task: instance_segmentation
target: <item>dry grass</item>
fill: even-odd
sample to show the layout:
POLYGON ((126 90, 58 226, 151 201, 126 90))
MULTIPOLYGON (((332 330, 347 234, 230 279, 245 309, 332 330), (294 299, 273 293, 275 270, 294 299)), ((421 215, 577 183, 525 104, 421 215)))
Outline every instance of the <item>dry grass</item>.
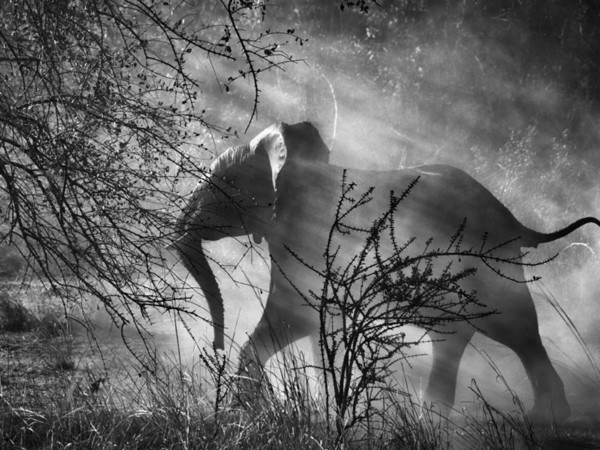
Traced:
MULTIPOLYGON (((50 327, 40 325, 39 319, 28 319, 29 330, 3 331, 0 335, 0 440, 2 448, 181 449, 244 449, 267 448, 279 449, 370 448, 460 449, 483 448, 495 449, 516 448, 600 448, 600 436, 595 423, 573 423, 552 427, 536 427, 529 423, 516 395, 514 411, 501 411, 488 402, 474 384, 475 407, 453 415, 450 420, 441 419, 435 412, 421 408, 404 395, 388 395, 384 413, 337 436, 322 407, 311 395, 306 380, 310 375, 297 370, 306 364, 291 357, 283 359, 289 367, 278 368, 269 376, 278 378, 277 388, 265 383, 258 397, 244 403, 235 392, 235 371, 225 356, 197 350, 200 357, 189 366, 182 365, 174 358, 159 355, 145 358, 146 370, 115 342, 92 345, 83 331, 66 325, 60 320, 50 327)), ((29 314, 12 305, 19 311, 14 318, 29 314)))

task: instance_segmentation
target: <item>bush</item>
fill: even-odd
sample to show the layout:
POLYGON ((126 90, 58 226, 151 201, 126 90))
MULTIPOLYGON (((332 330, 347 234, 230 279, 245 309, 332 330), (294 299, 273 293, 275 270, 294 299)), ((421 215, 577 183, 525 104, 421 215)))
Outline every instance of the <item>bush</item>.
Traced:
POLYGON ((30 331, 36 327, 37 320, 31 312, 20 303, 16 301, 5 291, 0 291, 0 330, 12 332, 21 332, 30 331))
POLYGON ((14 248, 9 247, 7 248, 0 249, 0 280, 13 280, 18 277, 25 265, 25 261, 22 255, 14 248))

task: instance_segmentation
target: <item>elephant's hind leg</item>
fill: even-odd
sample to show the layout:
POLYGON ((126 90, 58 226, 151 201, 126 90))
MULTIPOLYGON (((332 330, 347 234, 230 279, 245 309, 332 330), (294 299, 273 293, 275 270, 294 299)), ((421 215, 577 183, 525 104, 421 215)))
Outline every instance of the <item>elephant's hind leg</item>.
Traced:
POLYGON ((528 416, 535 422, 540 423, 547 423, 565 420, 570 414, 570 408, 565 395, 563 383, 553 366, 541 341, 539 334, 535 333, 523 334, 518 336, 505 337, 501 340, 496 339, 509 347, 517 354, 525 369, 531 383, 534 396, 534 405, 528 416))
POLYGON ((570 408, 566 399, 563 383, 552 364, 542 343, 539 333, 537 316, 531 295, 525 285, 519 285, 514 287, 508 308, 493 317, 493 321, 484 328, 488 336, 511 349, 516 353, 523 365, 531 384, 534 396, 534 406, 529 415, 534 422, 545 423, 564 420, 570 415, 570 408))

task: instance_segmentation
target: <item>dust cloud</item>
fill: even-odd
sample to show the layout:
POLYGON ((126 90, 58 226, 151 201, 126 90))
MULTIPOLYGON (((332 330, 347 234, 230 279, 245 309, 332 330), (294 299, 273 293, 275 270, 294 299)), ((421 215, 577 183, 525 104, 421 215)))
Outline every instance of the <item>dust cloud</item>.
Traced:
MULTIPOLYGON (((207 117, 226 118, 239 136, 222 140, 216 135, 211 143, 218 153, 233 145, 244 143, 274 121, 292 122, 313 121, 332 150, 331 163, 361 169, 389 170, 429 163, 453 164, 471 174, 495 194, 526 225, 541 231, 552 231, 582 216, 600 216, 600 126, 600 112, 595 94, 580 86, 589 70, 569 50, 578 47, 575 14, 559 8, 544 12, 550 16, 536 29, 531 11, 488 10, 477 2, 461 2, 461 8, 452 9, 444 2, 400 2, 405 8, 382 1, 382 8, 373 7, 369 14, 334 10, 319 22, 307 2, 279 2, 266 16, 264 26, 289 27, 309 38, 304 45, 290 45, 288 51, 301 61, 261 74, 258 117, 244 134, 254 94, 252 82, 240 80, 226 93, 214 75, 227 68, 198 56, 196 71, 205 82, 203 94, 208 104, 220 106, 207 110, 207 117), (562 31, 545 32, 539 27, 563 25, 562 31)), ((535 262, 559 255, 549 263, 526 272, 543 278, 530 286, 538 311, 543 341, 565 382, 571 403, 581 405, 584 397, 597 405, 598 392, 590 392, 594 372, 576 336, 578 332, 598 362, 599 337, 595 320, 599 312, 600 231, 591 226, 561 241, 527 253, 526 261, 535 262), (553 298, 573 322, 571 328, 550 303, 553 298)), ((216 266, 225 301, 227 334, 234 337, 235 346, 243 342, 257 320, 268 289, 269 266, 266 246, 260 258, 247 254, 244 242, 227 241, 210 245, 213 258, 225 261, 226 272, 216 266)), ((532 396, 523 368, 512 352, 479 335, 467 351, 459 375, 457 406, 465 405, 474 397, 469 389, 472 378, 499 403, 512 401, 485 358, 493 360, 509 383, 527 403, 532 396)), ((421 367, 416 367, 414 385, 426 384, 427 357, 421 367)), ((210 326, 198 320, 198 327, 211 339, 210 326)), ((586 403, 576 414, 585 414, 591 406, 586 403)))

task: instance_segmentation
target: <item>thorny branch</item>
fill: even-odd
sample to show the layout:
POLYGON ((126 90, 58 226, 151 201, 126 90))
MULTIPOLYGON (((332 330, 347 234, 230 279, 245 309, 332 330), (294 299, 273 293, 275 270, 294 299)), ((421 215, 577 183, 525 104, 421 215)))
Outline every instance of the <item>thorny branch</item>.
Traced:
POLYGON ((194 63, 204 58, 221 58, 237 75, 221 74, 230 86, 238 76, 251 75, 256 96, 248 124, 257 116, 260 73, 293 60, 283 49, 292 33, 264 33, 260 21, 249 21, 250 14, 263 4, 254 2, 205 2, 129 0, 93 0, 31 2, 27 0, 10 0, 0 5, 0 241, 13 243, 29 262, 26 277, 41 281, 68 301, 97 298, 118 324, 132 323, 139 328, 138 320, 151 307, 189 311, 188 296, 177 287, 183 285, 174 274, 164 270, 168 256, 163 249, 174 239, 174 218, 178 216, 190 183, 203 173, 202 160, 212 157, 204 143, 212 140, 213 134, 228 135, 231 128, 212 123, 205 113, 205 101, 194 63), (231 41, 231 29, 238 39, 231 41))

